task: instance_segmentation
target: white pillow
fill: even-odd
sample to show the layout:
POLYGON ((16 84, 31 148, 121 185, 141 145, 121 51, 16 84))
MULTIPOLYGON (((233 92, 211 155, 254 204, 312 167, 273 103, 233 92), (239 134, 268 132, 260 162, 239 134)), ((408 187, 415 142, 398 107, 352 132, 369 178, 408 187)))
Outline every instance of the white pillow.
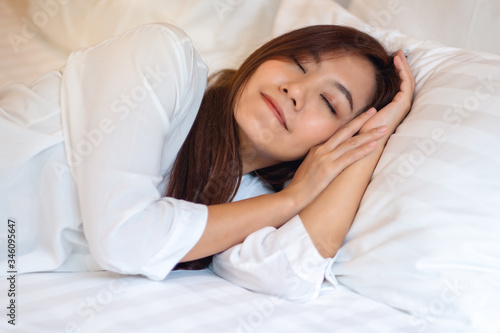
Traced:
POLYGON ((408 59, 415 75, 417 84, 414 102, 411 112, 390 139, 360 206, 357 216, 332 269, 340 283, 358 293, 411 314, 408 325, 416 332, 426 332, 434 325, 440 327, 440 332, 500 332, 500 156, 500 56, 441 46, 432 42, 408 38, 396 32, 380 31, 368 26, 333 2, 326 0, 301 1, 287 0, 282 3, 274 30, 275 35, 311 24, 347 24, 369 32, 380 38, 392 51, 401 48, 408 50, 408 59))
POLYGON ((204 58, 211 72, 222 68, 235 67, 252 51, 269 38, 279 1, 257 0, 250 1, 236 0, 219 0, 215 1, 195 0, 150 0, 146 1, 132 0, 64 0, 50 1, 28 0, 29 8, 26 18, 34 29, 45 39, 68 53, 81 47, 87 47, 142 24, 157 22, 165 22, 173 24, 181 28, 190 36, 195 46, 204 58))
POLYGON ((402 33, 423 39, 429 39, 439 41, 445 45, 500 54, 500 7, 500 1, 481 0, 355 0, 351 0, 348 8, 350 12, 371 25, 376 27, 390 29, 399 29, 402 33))

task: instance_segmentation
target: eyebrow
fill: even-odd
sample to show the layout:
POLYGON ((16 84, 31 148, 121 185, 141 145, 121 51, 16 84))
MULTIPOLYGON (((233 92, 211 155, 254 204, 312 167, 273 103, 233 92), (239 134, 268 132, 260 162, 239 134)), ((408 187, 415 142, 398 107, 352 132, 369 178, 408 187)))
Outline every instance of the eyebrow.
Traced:
POLYGON ((350 92, 344 85, 339 82, 335 82, 334 85, 342 94, 344 94, 349 103, 351 109, 351 113, 353 110, 353 101, 352 96, 350 92))

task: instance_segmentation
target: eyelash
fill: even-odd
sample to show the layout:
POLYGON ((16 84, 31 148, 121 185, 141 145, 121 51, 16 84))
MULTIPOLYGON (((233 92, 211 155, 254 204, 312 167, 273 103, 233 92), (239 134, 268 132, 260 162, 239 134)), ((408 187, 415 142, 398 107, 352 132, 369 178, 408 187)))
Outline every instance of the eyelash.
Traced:
MULTIPOLYGON (((320 96, 325 103, 326 105, 334 115, 337 115, 337 113, 326 97, 322 94, 320 96)), ((291 57, 294 62, 305 75, 306 71, 306 70, 294 56, 291 57)))
POLYGON ((306 72, 304 68, 294 56, 291 57, 292 59, 295 63, 303 72, 305 74, 306 72))
POLYGON ((322 99, 323 99, 327 106, 334 115, 337 115, 337 112, 336 111, 330 103, 323 94, 322 96, 321 94, 322 99))

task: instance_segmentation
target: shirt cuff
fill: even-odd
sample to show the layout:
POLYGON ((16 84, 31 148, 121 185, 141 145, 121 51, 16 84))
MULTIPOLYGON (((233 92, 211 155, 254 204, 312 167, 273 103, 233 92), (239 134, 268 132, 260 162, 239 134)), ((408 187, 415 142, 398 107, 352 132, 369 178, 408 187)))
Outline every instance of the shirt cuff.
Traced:
POLYGON ((307 231, 304 226, 300 217, 297 215, 276 231, 275 236, 279 243, 281 248, 288 259, 295 274, 302 280, 315 284, 314 297, 318 295, 322 284, 325 278, 334 285, 338 283, 331 271, 331 267, 336 257, 330 258, 323 258, 316 248, 307 231))
MULTIPOLYGON (((208 217, 208 207, 204 205, 181 200, 176 200, 176 214, 179 219, 175 221, 175 226, 171 232, 172 234, 164 245, 141 269, 138 273, 144 275, 153 280, 163 280, 181 259, 194 247, 201 237, 205 229, 208 217)), ((173 200, 170 198, 162 198, 165 200, 173 200)))

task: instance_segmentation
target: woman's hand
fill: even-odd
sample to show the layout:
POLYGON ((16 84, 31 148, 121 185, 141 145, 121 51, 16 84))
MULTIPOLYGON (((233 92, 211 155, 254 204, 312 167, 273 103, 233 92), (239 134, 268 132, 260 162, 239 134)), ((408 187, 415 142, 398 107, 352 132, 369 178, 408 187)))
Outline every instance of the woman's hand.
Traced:
POLYGON ((288 193, 292 198, 298 211, 302 210, 324 190, 332 180, 340 174, 347 167, 370 153, 376 146, 376 141, 383 137, 387 130, 386 126, 370 129, 361 134, 355 135, 367 122, 375 113, 375 109, 372 108, 357 117, 342 127, 326 142, 311 149, 298 169, 290 183, 282 192, 288 193))
POLYGON ((397 126, 403 121, 410 109, 415 88, 415 82, 413 74, 405 56, 402 50, 399 50, 394 57, 394 63, 401 79, 400 90, 389 104, 383 108, 374 116, 362 126, 360 133, 365 132, 377 127, 384 125, 388 126, 389 133, 393 133, 397 126))

